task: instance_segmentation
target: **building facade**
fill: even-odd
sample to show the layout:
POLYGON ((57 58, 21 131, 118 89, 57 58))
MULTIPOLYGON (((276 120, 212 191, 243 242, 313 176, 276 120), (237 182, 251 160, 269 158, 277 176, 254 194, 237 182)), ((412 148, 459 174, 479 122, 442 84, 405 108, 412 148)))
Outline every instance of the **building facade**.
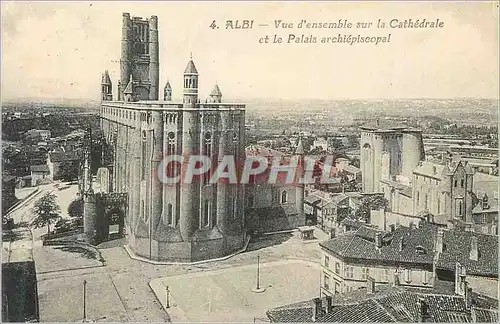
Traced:
POLYGON ((426 161, 423 161, 413 172, 413 215, 426 211, 437 217, 444 217, 446 221, 456 219, 461 220, 469 224, 472 224, 473 194, 472 196, 473 184, 473 171, 466 162, 460 161, 455 164, 444 165, 426 161))
MULTIPOLYGON (((197 154, 209 157, 215 166, 225 155, 234 156, 236 168, 239 172, 245 160, 245 105, 222 103, 222 95, 217 85, 206 103, 200 103, 198 96, 199 75, 192 58, 184 71, 183 102, 158 101, 157 73, 158 69, 157 46, 157 18, 153 17, 145 22, 138 18, 130 19, 128 14, 124 14, 124 38, 122 48, 120 101, 103 101, 101 107, 101 127, 107 142, 113 151, 114 161, 110 171, 110 189, 115 192, 128 193, 128 213, 125 226, 129 236, 129 244, 134 253, 155 260, 191 262, 225 256, 242 248, 246 239, 243 185, 220 181, 213 183, 208 181, 215 170, 213 166, 203 177, 194 177, 190 183, 182 181, 165 185, 159 178, 159 168, 163 159, 168 156, 179 155, 185 157, 182 163, 169 163, 160 173, 166 172, 170 176, 187 174, 189 167, 188 158, 197 154), (131 41, 130 31, 135 35, 139 32, 139 40, 131 41), (150 41, 149 48, 144 43, 148 36, 150 41), (155 101, 140 101, 144 99, 155 101)), ((169 83, 167 88, 170 100, 172 89, 169 83)))
MULTIPOLYGON (((124 93, 131 79, 135 88, 133 93, 137 100, 158 100, 159 90, 159 52, 158 29, 158 20, 157 16, 152 16, 148 19, 144 19, 140 17, 131 17, 129 13, 123 13, 121 48, 120 73, 120 79, 118 83, 118 101, 123 101, 125 97, 124 93)), ((111 83, 109 87, 111 90, 111 83)))
POLYGON ((387 179, 396 180, 400 182, 408 182, 412 177, 412 172, 419 162, 425 159, 421 130, 411 128, 404 126, 381 125, 378 121, 375 125, 366 125, 361 127, 361 154, 360 165, 362 173, 363 192, 371 193, 374 192, 382 192, 380 181, 382 179, 387 179))

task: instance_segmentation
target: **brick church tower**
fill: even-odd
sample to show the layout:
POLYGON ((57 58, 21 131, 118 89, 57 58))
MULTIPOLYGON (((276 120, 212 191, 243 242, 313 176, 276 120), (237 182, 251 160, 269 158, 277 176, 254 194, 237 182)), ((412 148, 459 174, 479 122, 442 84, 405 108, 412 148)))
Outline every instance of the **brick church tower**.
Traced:
POLYGON ((158 20, 157 16, 152 16, 148 19, 144 19, 140 17, 130 17, 130 13, 123 13, 121 50, 120 71, 120 80, 118 90, 118 101, 124 101, 124 93, 132 75, 135 99, 138 100, 158 100, 159 94, 159 54, 158 31, 158 20))
MULTIPOLYGON (((182 102, 172 102, 172 88, 176 87, 168 81, 164 88, 162 100, 158 100, 158 19, 154 16, 147 20, 132 18, 126 12, 123 16, 123 28, 121 70, 118 101, 101 101, 101 127, 105 137, 113 148, 114 158, 112 170, 112 191, 128 194, 128 212, 125 225, 128 236, 130 249, 136 254, 153 260, 190 262, 223 257, 242 249, 247 241, 245 222, 245 202, 244 185, 222 182, 210 183, 210 177, 216 168, 188 183, 182 181, 172 184, 164 184, 159 181, 158 170, 163 171, 161 162, 165 157, 175 155, 185 156, 202 155, 210 158, 214 166, 226 156, 234 156, 237 172, 241 172, 245 159, 245 104, 224 103, 219 86, 215 86, 208 99, 200 100, 198 91, 200 75, 191 56, 183 73, 183 93, 182 102)), ((176 174, 186 174, 188 166, 187 159, 183 163, 168 166, 176 174)))

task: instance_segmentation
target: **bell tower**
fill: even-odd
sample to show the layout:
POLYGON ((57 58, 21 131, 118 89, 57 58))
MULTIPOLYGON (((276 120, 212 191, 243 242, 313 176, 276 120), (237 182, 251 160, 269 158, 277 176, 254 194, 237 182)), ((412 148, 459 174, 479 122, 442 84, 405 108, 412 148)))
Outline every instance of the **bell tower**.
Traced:
POLYGON ((183 99, 183 104, 193 105, 198 102, 198 72, 192 59, 192 54, 190 60, 184 72, 184 76, 183 99))

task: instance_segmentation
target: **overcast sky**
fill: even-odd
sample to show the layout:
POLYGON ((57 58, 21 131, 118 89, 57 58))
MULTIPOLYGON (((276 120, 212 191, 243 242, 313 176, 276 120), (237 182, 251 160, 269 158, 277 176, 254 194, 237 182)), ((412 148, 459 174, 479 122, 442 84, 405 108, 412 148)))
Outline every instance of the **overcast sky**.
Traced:
POLYGON ((225 98, 256 98, 261 97, 288 98, 356 99, 373 98, 441 98, 464 97, 498 98, 499 78, 498 69, 498 7, 494 2, 456 3, 324 3, 249 3, 211 2, 207 3, 161 2, 138 3, 132 2, 86 2, 64 3, 20 2, 10 3, 2 2, 2 94, 5 99, 29 97, 100 99, 100 75, 105 68, 109 70, 114 88, 119 75, 119 64, 122 12, 130 12, 132 16, 158 16, 160 41, 160 87, 170 78, 175 98, 180 98, 182 83, 182 75, 191 51, 200 75, 200 95, 205 98, 217 81, 225 98), (342 19, 376 22, 378 18, 385 20, 414 18, 444 21, 444 29, 381 29, 277 30, 272 27, 277 19, 295 22, 304 19, 311 21, 335 21, 342 19), (276 33, 286 37, 290 33, 321 36, 336 36, 340 33, 384 36, 391 32, 391 43, 377 45, 365 44, 351 45, 339 44, 258 44, 259 37, 276 33), (227 19, 254 19, 254 28, 250 30, 225 30, 222 24, 227 19), (222 26, 214 31, 208 27, 214 19, 222 26), (257 27, 262 23, 270 27, 257 27))

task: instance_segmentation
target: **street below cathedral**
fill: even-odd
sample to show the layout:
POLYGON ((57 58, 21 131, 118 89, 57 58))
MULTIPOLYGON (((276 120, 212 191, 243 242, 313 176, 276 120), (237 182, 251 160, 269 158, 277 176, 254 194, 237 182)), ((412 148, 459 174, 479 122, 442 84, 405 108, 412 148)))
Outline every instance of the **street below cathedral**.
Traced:
MULTIPOLYGON (((296 260, 310 261, 299 265, 303 267, 310 263, 318 263, 320 250, 316 240, 306 242, 299 239, 298 233, 283 233, 265 236, 249 244, 247 251, 225 260, 194 265, 156 265, 131 259, 123 247, 125 239, 103 243, 99 247, 105 262, 89 258, 83 254, 62 250, 58 247, 45 246, 36 248, 37 274, 41 321, 59 322, 64 321, 79 321, 83 319, 83 283, 86 279, 86 316, 88 320, 100 321, 126 321, 141 322, 148 321, 163 322, 171 319, 164 309, 165 297, 160 297, 161 303, 148 284, 155 279, 171 277, 215 270, 237 271, 242 266, 248 266, 245 274, 251 282, 255 282, 255 272, 258 255, 263 266, 262 277, 266 278, 266 263, 281 261, 281 266, 273 273, 287 271, 282 262, 289 260, 291 269, 298 266, 296 260)), ((302 286, 309 287, 310 292, 319 291, 319 276, 314 275, 301 282, 287 282, 288 289, 300 290, 302 286)), ((253 321, 254 314, 259 314, 263 312, 257 307, 250 312, 240 314, 232 320, 253 321), (248 314, 248 319, 241 318, 248 314)), ((182 320, 178 316, 180 306, 171 309, 173 321, 182 320)), ((171 293, 181 298, 190 291, 171 293)), ((265 305, 267 291, 261 297, 260 305, 265 305)), ((310 267, 315 275, 318 271, 314 267, 310 267)), ((209 317, 192 319, 194 320, 210 319, 209 317)), ((230 286, 224 294, 231 293, 230 286)), ((211 304, 216 307, 215 297, 211 304)), ((219 276, 219 271, 215 271, 215 276, 219 276)), ((207 305, 197 305, 203 309, 207 305)), ((193 304, 184 307, 193 308, 193 304)), ((317 229, 317 235, 322 238, 317 229)), ((268 286, 273 284, 267 281, 268 286)))

